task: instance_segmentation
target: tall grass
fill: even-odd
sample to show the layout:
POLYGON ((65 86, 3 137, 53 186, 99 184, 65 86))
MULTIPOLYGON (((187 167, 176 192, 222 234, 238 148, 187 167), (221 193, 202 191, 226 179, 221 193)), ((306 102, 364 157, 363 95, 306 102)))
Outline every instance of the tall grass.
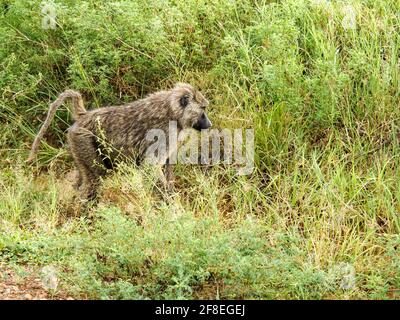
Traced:
POLYGON ((44 30, 41 25, 40 1, 12 1, 0 20, 0 157, 0 259, 12 266, 27 264, 38 267, 52 264, 58 270, 63 288, 81 297, 100 298, 210 298, 214 299, 237 298, 396 298, 400 284, 399 233, 400 229, 399 131, 399 90, 400 6, 398 1, 278 1, 153 1, 57 1, 57 29, 44 30), (218 166, 207 169, 181 165, 177 167, 176 193, 167 197, 159 197, 152 173, 128 165, 103 181, 98 205, 90 209, 89 215, 79 216, 70 181, 71 160, 66 153, 64 131, 72 121, 66 108, 60 111, 34 168, 24 165, 29 146, 44 117, 50 102, 67 87, 81 90, 89 108, 126 102, 177 82, 186 81, 198 86, 211 101, 210 117, 218 128, 255 128, 256 170, 252 175, 238 178, 230 168, 218 166), (355 14, 355 28, 347 28, 343 23, 350 5, 355 14))

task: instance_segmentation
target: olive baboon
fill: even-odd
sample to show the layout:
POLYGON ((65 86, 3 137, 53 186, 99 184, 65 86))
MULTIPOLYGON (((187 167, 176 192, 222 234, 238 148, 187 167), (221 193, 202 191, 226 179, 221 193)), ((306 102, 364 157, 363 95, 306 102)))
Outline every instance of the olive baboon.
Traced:
MULTIPOLYGON (((70 151, 79 172, 79 176, 77 186, 81 188, 83 199, 89 199, 95 197, 99 178, 105 175, 107 169, 112 169, 114 162, 127 158, 134 159, 138 164, 142 161, 147 148, 152 142, 145 139, 147 132, 152 129, 160 129, 167 133, 170 121, 176 121, 178 130, 193 128, 197 130, 210 128, 211 124, 204 110, 209 104, 206 98, 197 90, 189 84, 177 83, 173 89, 166 91, 161 91, 151 94, 145 98, 120 106, 112 106, 86 111, 80 94, 72 90, 67 90, 60 95, 56 101, 51 104, 47 117, 34 142, 27 162, 32 162, 36 155, 39 145, 53 118, 57 109, 66 98, 72 98, 74 103, 72 111, 75 123, 68 129, 67 137, 70 151)), ((170 186, 172 178, 172 168, 165 157, 165 183, 170 186)))

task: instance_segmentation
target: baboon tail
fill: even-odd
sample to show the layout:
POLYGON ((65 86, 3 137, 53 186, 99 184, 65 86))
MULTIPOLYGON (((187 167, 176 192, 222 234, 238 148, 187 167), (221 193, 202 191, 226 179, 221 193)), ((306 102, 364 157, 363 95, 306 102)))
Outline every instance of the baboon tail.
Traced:
POLYGON ((60 104, 68 97, 72 98, 73 102, 73 110, 72 108, 73 119, 76 120, 82 115, 86 113, 86 111, 81 94, 77 91, 69 89, 62 93, 56 101, 60 99, 61 100, 60 104))
POLYGON ((47 131, 52 121, 59 106, 63 103, 66 98, 70 98, 73 100, 73 104, 72 111, 73 119, 76 120, 82 115, 86 113, 86 109, 84 107, 83 101, 82 97, 80 93, 76 91, 68 89, 59 95, 59 96, 50 106, 46 119, 35 139, 32 146, 27 162, 30 163, 33 161, 37 154, 40 142, 47 131))

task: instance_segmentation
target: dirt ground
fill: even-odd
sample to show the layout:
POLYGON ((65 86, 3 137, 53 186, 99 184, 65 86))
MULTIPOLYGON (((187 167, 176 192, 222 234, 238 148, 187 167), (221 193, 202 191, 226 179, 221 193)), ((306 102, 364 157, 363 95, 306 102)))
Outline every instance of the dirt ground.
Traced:
POLYGON ((71 300, 75 300, 61 290, 57 290, 53 293, 46 289, 42 282, 39 271, 29 269, 28 267, 21 270, 22 275, 18 275, 16 272, 5 266, 0 264, 0 300, 71 300))

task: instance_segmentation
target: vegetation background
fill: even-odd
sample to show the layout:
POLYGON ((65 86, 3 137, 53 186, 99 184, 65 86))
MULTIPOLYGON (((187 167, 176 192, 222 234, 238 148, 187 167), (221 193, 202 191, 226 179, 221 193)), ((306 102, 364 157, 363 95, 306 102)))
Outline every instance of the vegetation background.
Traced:
POLYGON ((301 299, 398 298, 400 285, 400 167, 399 163, 400 77, 400 4, 398 0, 335 1, 189 0, 55 1, 57 28, 42 29, 41 1, 1 0, 0 25, 0 262, 17 271, 25 266, 55 268, 59 281, 58 290, 65 290, 75 297, 107 299, 190 299, 194 298, 301 299), (38 131, 51 102, 67 87, 82 91, 88 109, 131 101, 159 89, 171 87, 177 81, 189 82, 202 89, 211 102, 209 116, 217 128, 251 128, 255 129, 256 169, 251 176, 238 177, 232 168, 220 166, 204 169, 194 166, 178 165, 176 191, 168 201, 154 193, 154 176, 128 165, 103 181, 98 205, 91 207, 89 216, 76 214, 70 180, 73 165, 66 148, 65 131, 72 121, 66 107, 59 111, 33 168, 24 163, 34 136, 38 131), (347 25, 349 14, 354 16, 355 25, 347 25))

